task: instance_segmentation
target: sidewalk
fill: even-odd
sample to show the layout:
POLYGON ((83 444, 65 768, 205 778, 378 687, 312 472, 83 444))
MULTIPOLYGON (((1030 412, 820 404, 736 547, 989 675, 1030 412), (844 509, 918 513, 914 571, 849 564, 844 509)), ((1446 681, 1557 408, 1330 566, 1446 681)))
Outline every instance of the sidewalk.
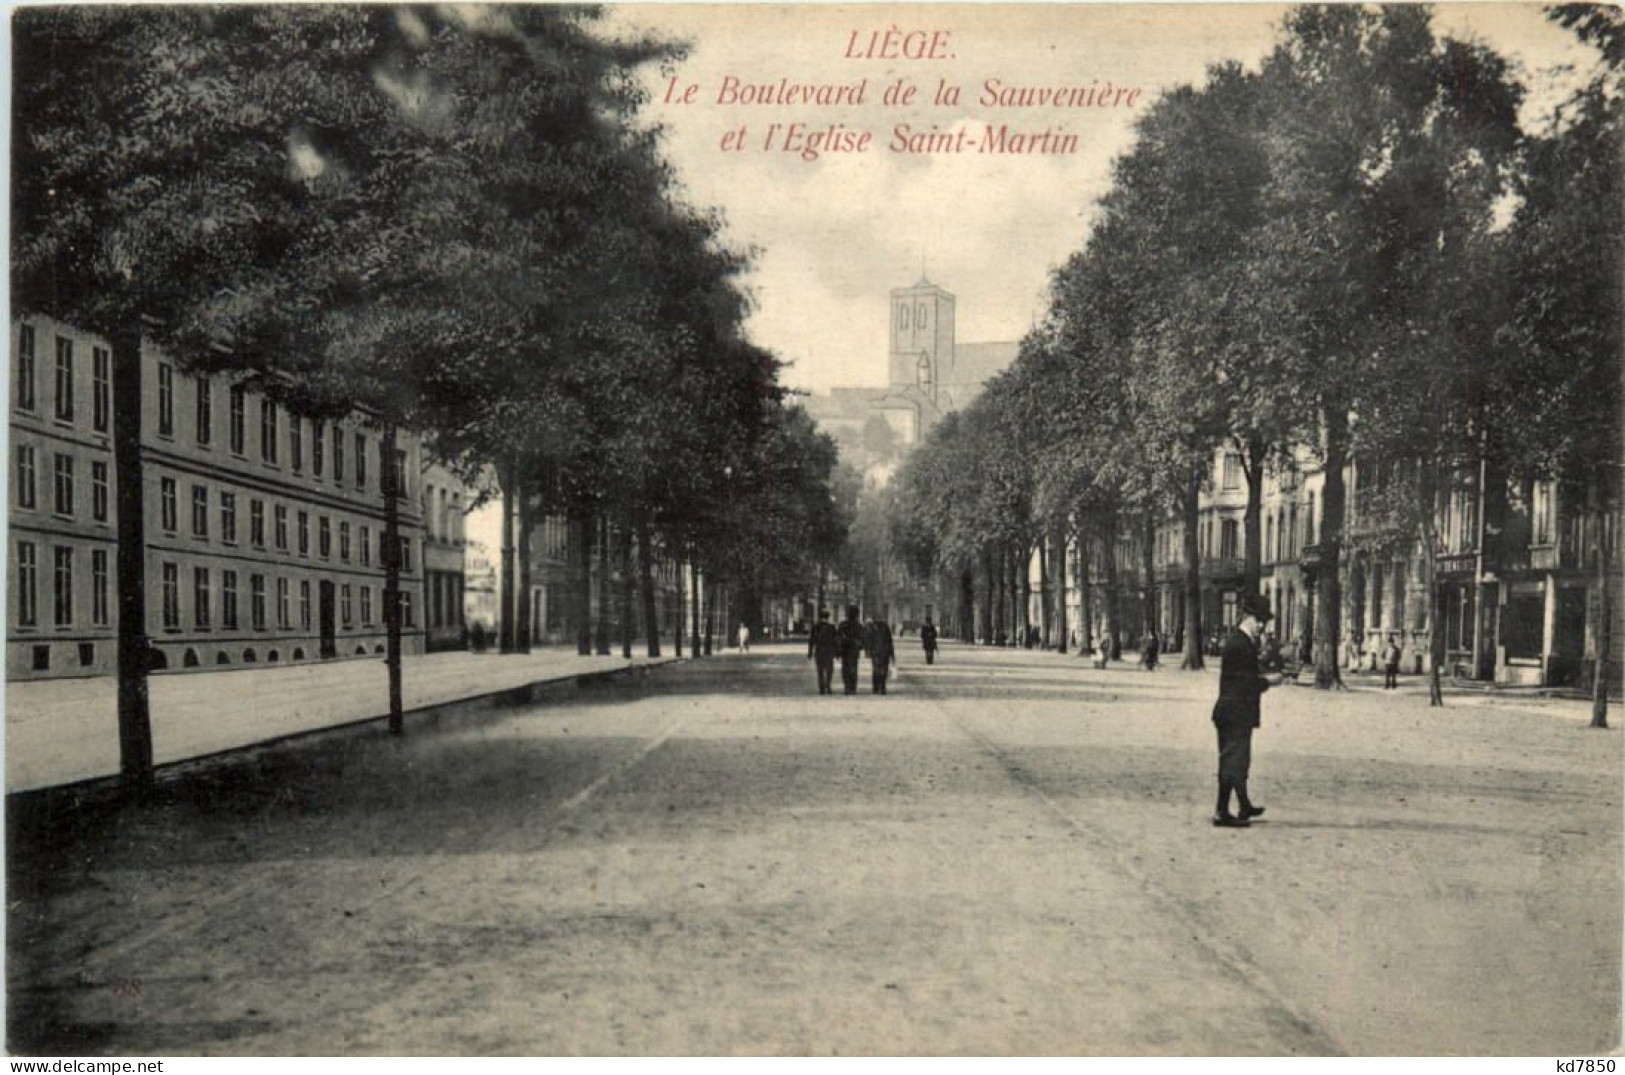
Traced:
MULTIPOLYGON (((388 715, 388 678, 381 658, 328 663, 155 675, 149 681, 155 764, 163 765, 309 731, 388 715)), ((119 766, 115 678, 7 682, 5 700, 6 793, 16 793, 118 774, 119 766)), ((554 648, 521 655, 438 653, 403 659, 403 700, 407 711, 483 696, 532 684, 663 663, 675 658, 579 656, 572 650, 554 648)))

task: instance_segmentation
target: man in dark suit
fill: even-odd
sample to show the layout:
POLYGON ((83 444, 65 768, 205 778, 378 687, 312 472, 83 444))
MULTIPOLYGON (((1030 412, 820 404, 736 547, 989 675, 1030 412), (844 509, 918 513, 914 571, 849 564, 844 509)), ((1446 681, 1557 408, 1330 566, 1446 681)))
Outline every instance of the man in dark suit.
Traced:
POLYGON ((938 635, 937 628, 933 625, 931 617, 927 616, 920 630, 920 637, 927 665, 934 664, 934 655, 937 649, 938 641, 938 635))
POLYGON ((1268 603, 1256 595, 1244 595, 1241 604, 1241 619, 1223 644, 1219 696, 1211 715, 1217 730, 1219 758, 1217 805, 1211 822, 1218 827, 1248 827, 1252 818, 1264 814, 1264 808, 1252 805, 1247 790, 1253 730, 1260 725, 1260 697, 1273 683, 1259 672, 1258 639, 1263 627, 1272 617, 1268 603), (1238 812, 1232 815, 1229 804, 1232 791, 1236 794, 1238 812))
POLYGON ((846 617, 838 627, 838 646, 845 695, 857 693, 859 659, 864 648, 864 629, 858 618, 859 610, 857 605, 849 605, 846 609, 846 617))
POLYGON ((834 661, 839 649, 839 640, 835 626, 830 621, 829 610, 820 608, 817 621, 810 632, 808 657, 815 660, 819 695, 832 693, 832 682, 834 661))
POLYGON ((871 621, 866 632, 865 648, 871 660, 872 680, 872 691, 876 694, 887 694, 886 686, 890 668, 895 658, 894 640, 887 621, 878 618, 871 621))

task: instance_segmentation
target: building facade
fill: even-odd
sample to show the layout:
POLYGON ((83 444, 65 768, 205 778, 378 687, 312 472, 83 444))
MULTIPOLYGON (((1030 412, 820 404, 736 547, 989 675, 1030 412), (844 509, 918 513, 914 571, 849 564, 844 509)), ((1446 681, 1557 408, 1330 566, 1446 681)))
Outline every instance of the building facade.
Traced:
MULTIPOLYGON (((295 414, 259 390, 253 377, 192 374, 149 346, 143 351, 141 433, 145 535, 146 626, 154 671, 229 667, 380 655, 384 652, 384 467, 382 434, 359 415, 324 421, 295 414)), ((46 317, 14 321, 10 422, 13 458, 7 678, 111 674, 116 669, 118 493, 112 467, 112 350, 107 342, 46 317)), ((424 529, 420 503, 421 450, 416 438, 401 436, 395 465, 406 487, 397 499, 402 557, 401 588, 404 652, 421 652, 424 645, 424 529)))

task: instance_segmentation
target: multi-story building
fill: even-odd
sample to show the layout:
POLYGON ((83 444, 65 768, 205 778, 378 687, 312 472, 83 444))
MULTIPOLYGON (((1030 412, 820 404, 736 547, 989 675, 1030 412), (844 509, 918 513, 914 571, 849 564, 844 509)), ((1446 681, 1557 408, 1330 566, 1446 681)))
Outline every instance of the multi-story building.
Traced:
MULTIPOLYGON (((256 378, 189 373, 149 346, 143 352, 142 444, 147 626, 153 670, 221 667, 377 655, 384 653, 383 483, 387 478, 380 433, 359 414, 325 422, 293 413, 256 388, 256 378)), ((49 318, 30 317, 14 323, 11 431, 14 457, 7 678, 107 674, 114 671, 117 627, 116 514, 119 497, 112 469, 111 348, 106 342, 49 318), (47 383, 41 355, 51 355, 47 383)), ((401 436, 394 468, 406 485, 397 501, 402 545, 401 597, 405 653, 423 650, 423 529, 417 485, 422 463, 416 438, 401 436)))
POLYGON ((466 647, 465 588, 466 531, 465 524, 467 508, 464 485, 446 467, 430 462, 423 475, 422 484, 424 622, 428 651, 458 650, 466 647))

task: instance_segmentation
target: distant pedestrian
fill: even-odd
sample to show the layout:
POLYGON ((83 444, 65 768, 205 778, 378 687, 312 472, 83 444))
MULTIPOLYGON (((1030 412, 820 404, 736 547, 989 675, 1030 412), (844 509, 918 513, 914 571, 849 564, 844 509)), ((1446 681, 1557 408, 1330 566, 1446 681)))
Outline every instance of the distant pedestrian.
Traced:
POLYGON ((1158 665, 1159 657, 1159 641, 1155 631, 1147 631, 1142 648, 1142 661, 1147 671, 1155 671, 1158 665))
POLYGON ((751 636, 751 632, 749 628, 745 623, 741 622, 736 633, 736 648, 738 652, 744 653, 748 653, 750 649, 751 636))
POLYGON ((875 619, 869 624, 866 632, 865 647, 871 661, 872 691, 876 694, 886 694, 888 677, 891 666, 895 660, 895 647, 891 629, 885 620, 875 619))
POLYGON ((828 609, 820 608, 818 614, 818 619, 810 632, 808 656, 815 661, 819 695, 831 694, 834 662, 840 648, 840 641, 836 627, 830 621, 830 615, 828 609))
POLYGON ((1382 653, 1385 676, 1384 689, 1395 689, 1397 685, 1397 678, 1401 656, 1401 651, 1396 635, 1391 632, 1382 653))
POLYGON ((863 626, 858 619, 858 605, 847 605, 845 618, 838 627, 838 647, 845 695, 857 693, 858 663, 864 647, 863 626))
POLYGON ((1252 804, 1247 789, 1250 766, 1252 733, 1260 724, 1260 697, 1272 684, 1259 670, 1258 640, 1264 624, 1273 618, 1267 602, 1250 593, 1241 599, 1241 619, 1226 640, 1222 654, 1218 699, 1211 713, 1218 737, 1218 796, 1212 823, 1220 827, 1248 827, 1252 818, 1262 815, 1265 809, 1252 804), (1239 811, 1232 815, 1229 804, 1234 791, 1239 811))
POLYGON ((924 652, 926 665, 934 664, 934 656, 937 649, 937 628, 933 625, 931 617, 927 616, 920 629, 919 634, 924 652))

